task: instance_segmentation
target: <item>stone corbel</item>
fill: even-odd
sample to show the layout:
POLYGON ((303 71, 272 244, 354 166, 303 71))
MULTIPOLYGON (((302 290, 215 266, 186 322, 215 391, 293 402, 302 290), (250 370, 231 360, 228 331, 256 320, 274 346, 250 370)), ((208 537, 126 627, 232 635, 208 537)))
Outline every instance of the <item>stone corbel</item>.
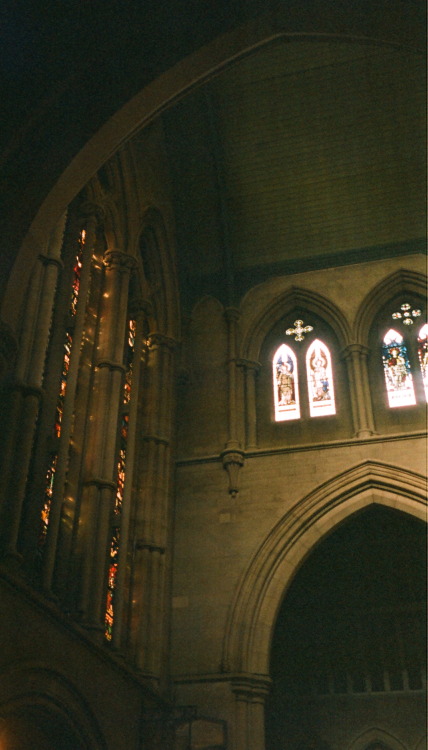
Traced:
POLYGON ((239 472, 244 463, 244 452, 235 448, 224 450, 221 454, 223 468, 227 471, 229 479, 229 494, 235 498, 239 490, 239 472))

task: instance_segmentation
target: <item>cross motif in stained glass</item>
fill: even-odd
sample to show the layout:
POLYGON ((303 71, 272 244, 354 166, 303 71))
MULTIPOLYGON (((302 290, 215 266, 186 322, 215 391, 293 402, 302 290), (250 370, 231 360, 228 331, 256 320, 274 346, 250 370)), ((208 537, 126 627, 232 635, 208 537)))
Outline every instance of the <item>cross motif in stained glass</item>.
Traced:
POLYGON ((421 310, 417 308, 412 309, 412 306, 408 303, 403 303, 400 307, 400 311, 393 312, 391 317, 395 320, 402 320, 403 324, 408 326, 413 324, 413 318, 418 318, 421 314, 421 310))
POLYGON ((295 328, 289 328, 285 331, 286 335, 292 335, 296 334, 295 339, 296 341, 300 341, 304 340, 304 333, 307 333, 313 330, 313 326, 308 325, 304 326, 302 320, 295 320, 294 323, 295 328))

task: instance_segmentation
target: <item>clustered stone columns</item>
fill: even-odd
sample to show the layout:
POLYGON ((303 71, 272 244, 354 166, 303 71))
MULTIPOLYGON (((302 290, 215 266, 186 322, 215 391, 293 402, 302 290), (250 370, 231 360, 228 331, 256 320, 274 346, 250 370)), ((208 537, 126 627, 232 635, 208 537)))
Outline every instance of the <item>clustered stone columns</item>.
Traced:
POLYGON ((235 696, 235 716, 233 746, 233 750, 264 750, 265 744, 265 700, 271 689, 271 679, 267 676, 254 676, 248 675, 236 679, 232 685, 232 690, 235 696))
POLYGON ((123 361, 124 340, 128 306, 128 295, 130 271, 135 265, 135 260, 125 253, 117 250, 109 250, 104 255, 105 275, 101 306, 99 338, 94 376, 87 448, 88 466, 82 493, 82 512, 81 516, 84 558, 82 587, 80 605, 85 624, 95 632, 103 633, 106 595, 106 576, 111 527, 110 523, 114 505, 116 488, 117 436, 119 409, 122 398, 124 368, 123 361))
POLYGON ((353 343, 347 346, 342 353, 342 355, 346 362, 350 387, 351 403, 352 412, 355 434, 356 437, 367 437, 375 433, 368 377, 367 361, 368 355, 368 348, 360 344, 353 343))
POLYGON ((141 481, 135 529, 132 599, 134 603, 134 657, 137 665, 148 678, 156 683, 159 679, 163 650, 165 646, 165 623, 167 571, 166 551, 170 529, 170 459, 171 421, 174 397, 173 391, 176 343, 173 339, 158 333, 152 333, 149 337, 147 365, 147 387, 145 393, 146 408, 144 418, 143 446, 140 471, 141 481))
POLYGON ((260 362, 243 359, 239 359, 238 363, 244 371, 245 387, 245 426, 246 448, 251 449, 257 447, 257 423, 256 400, 256 379, 261 366, 260 362))
POLYGON ((238 324, 240 313, 236 308, 226 308, 225 315, 228 327, 228 440, 224 449, 221 454, 224 469, 228 472, 229 480, 229 492, 232 496, 236 495, 239 489, 239 471, 244 462, 244 452, 241 447, 240 437, 243 431, 240 421, 242 417, 242 409, 239 409, 239 397, 241 390, 239 386, 240 371, 238 370, 239 362, 237 357, 238 345, 238 324))
POLYGON ((59 270, 62 265, 60 257, 62 241, 66 218, 65 214, 58 224, 50 239, 47 253, 39 255, 31 277, 22 317, 23 322, 14 380, 10 391, 8 421, 9 429, 5 429, 6 441, 2 451, 1 490, 0 496, 5 498, 1 516, 4 555, 7 561, 19 560, 18 538, 25 491, 42 391, 43 374, 50 331, 55 292, 59 270))

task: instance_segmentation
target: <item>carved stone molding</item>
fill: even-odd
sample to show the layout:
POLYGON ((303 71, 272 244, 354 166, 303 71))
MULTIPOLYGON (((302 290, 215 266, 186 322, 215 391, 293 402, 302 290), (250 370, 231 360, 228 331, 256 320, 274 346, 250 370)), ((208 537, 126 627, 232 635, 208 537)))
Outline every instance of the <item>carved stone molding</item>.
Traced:
POLYGON ((169 446, 170 442, 167 438, 161 436, 155 435, 142 435, 142 440, 146 442, 152 442, 158 445, 160 445, 169 446))
POLYGON ((159 346, 167 348, 172 351, 175 351, 179 343, 173 338, 157 332, 151 332, 148 337, 148 343, 149 347, 159 346))
POLYGON ((32 396, 40 400, 43 396, 44 392, 42 388, 19 380, 14 378, 11 382, 11 389, 15 391, 20 392, 23 397, 32 396))
POLYGON ((46 266, 51 265, 55 265, 58 269, 62 269, 64 265, 63 261, 59 258, 52 257, 41 253, 38 257, 42 264, 46 266))
POLYGON ((106 359, 104 359, 99 361, 95 366, 99 369, 107 368, 111 371, 115 371, 124 372, 126 371, 126 367, 121 363, 106 359))
POLYGON ((239 471, 244 463, 244 452, 241 450, 226 448, 221 454, 222 464, 223 462, 223 468, 227 471, 229 479, 229 493, 232 497, 236 496, 239 490, 239 471))
POLYGON ((340 354, 341 358, 346 359, 356 354, 365 357, 369 354, 369 349, 367 346, 357 343, 352 343, 347 346, 341 350, 340 354))
POLYGON ((90 477, 89 479, 85 480, 83 484, 88 487, 91 486, 96 486, 99 490, 103 489, 107 489, 116 490, 116 483, 108 479, 100 477, 90 477))
POLYGON ((263 676, 255 675, 238 675, 233 677, 231 686, 232 692, 236 695, 237 699, 253 701, 260 700, 264 701, 266 697, 270 694, 272 685, 272 679, 267 675, 263 676))
POLYGON ((137 263, 134 257, 122 251, 115 249, 110 249, 105 252, 103 259, 103 263, 106 268, 110 270, 114 269, 125 272, 133 270, 137 267, 137 263))
POLYGON ((146 542, 145 540, 141 539, 137 539, 135 543, 135 549, 139 551, 146 550, 153 552, 157 552, 161 554, 165 554, 166 550, 165 546, 156 545, 150 542, 146 542))

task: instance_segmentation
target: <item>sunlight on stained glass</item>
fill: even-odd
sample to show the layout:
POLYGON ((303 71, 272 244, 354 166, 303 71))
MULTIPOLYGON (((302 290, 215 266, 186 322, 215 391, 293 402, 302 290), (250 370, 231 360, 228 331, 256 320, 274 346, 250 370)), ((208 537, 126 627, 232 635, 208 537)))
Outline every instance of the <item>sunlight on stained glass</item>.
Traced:
POLYGON ((282 421, 296 419, 300 418, 297 363, 296 357, 292 350, 283 343, 276 352, 273 359, 273 383, 275 415, 275 421, 282 421))
POLYGON ((331 358, 329 350, 325 344, 317 339, 312 343, 307 352, 306 357, 306 367, 308 384, 310 415, 312 417, 336 414, 331 358))
POLYGON ((412 375, 406 347, 404 343, 403 338, 396 330, 390 329, 385 336, 383 340, 382 353, 382 357, 389 407, 398 407, 416 404, 412 375))
POLYGON ((421 369, 423 382, 425 393, 425 397, 428 402, 428 324, 425 324, 420 330, 418 336, 418 356, 421 369))

